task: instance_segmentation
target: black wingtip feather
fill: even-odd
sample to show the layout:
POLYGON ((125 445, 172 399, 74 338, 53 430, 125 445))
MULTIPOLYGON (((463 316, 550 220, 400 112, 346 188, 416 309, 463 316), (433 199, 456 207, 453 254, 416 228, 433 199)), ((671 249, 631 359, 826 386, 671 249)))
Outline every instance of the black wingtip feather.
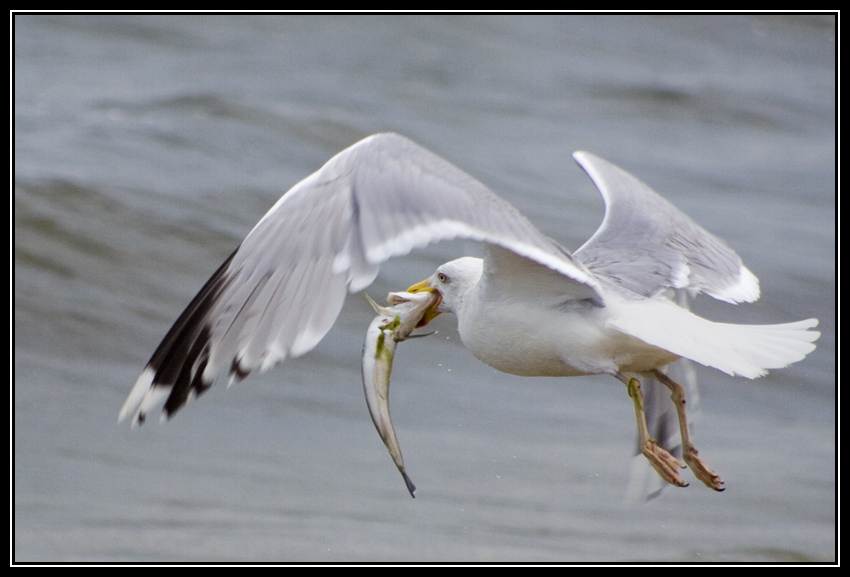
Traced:
POLYGON ((154 371, 153 386, 163 386, 172 387, 163 409, 166 416, 170 417, 185 404, 191 393, 198 397, 211 386, 213 381, 203 380, 203 372, 208 360, 210 339, 209 313, 232 280, 234 275, 229 268, 238 248, 222 264, 193 299, 168 332, 148 363, 148 367, 154 371))

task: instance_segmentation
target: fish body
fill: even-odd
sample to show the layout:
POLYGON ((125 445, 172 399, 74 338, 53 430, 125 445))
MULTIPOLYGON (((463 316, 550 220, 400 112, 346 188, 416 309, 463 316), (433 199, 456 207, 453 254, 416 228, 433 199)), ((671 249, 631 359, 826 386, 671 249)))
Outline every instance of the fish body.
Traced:
POLYGON ((416 488, 406 473, 401 452, 391 420, 388 399, 391 370, 397 343, 407 339, 432 309, 438 304, 439 296, 434 293, 401 293, 389 293, 387 300, 388 306, 383 308, 366 295, 367 299, 378 314, 368 327, 362 353, 362 371, 364 391, 370 414, 374 424, 403 478, 412 497, 416 488))

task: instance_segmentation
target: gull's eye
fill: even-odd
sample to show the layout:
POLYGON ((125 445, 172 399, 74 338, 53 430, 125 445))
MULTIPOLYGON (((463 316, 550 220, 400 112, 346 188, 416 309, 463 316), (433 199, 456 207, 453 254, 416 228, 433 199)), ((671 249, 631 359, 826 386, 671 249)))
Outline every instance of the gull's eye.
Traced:
POLYGON ((439 281, 442 283, 446 283, 448 280, 448 279, 447 275, 441 272, 437 275, 439 281))

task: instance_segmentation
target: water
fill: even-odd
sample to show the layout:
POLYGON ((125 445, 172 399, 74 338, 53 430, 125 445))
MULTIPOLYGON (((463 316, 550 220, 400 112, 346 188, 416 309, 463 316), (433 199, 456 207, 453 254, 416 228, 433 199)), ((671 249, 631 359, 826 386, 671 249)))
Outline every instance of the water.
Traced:
MULTIPOLYGON (((836 548, 835 163, 835 26, 830 17, 616 17, 20 16, 15 18, 14 560, 29 561, 831 561, 836 548), (373 314, 362 296, 351 296, 335 328, 314 352, 231 388, 216 387, 168 423, 134 430, 116 424, 118 410, 151 352, 195 292, 282 193, 338 151, 370 133, 388 130, 404 133, 482 180, 568 248, 581 246, 602 220, 602 200, 569 155, 584 148, 624 166, 734 247, 762 282, 762 300, 737 307, 700 299, 696 310, 713 319, 767 324, 818 316, 823 336, 807 360, 752 383, 700 368, 702 415, 695 432, 698 448, 728 483, 722 495, 700 486, 668 490, 650 503, 624 504, 634 432, 632 402, 613 378, 523 379, 493 372, 461 348, 450 317, 435 321, 439 334, 400 346, 394 370, 392 412, 409 473, 419 489, 413 501, 372 426, 362 396, 358 366, 361 341, 373 314)), ((376 297, 419 281, 445 260, 481 250, 473 242, 437 244, 387 265, 369 292, 376 297)))

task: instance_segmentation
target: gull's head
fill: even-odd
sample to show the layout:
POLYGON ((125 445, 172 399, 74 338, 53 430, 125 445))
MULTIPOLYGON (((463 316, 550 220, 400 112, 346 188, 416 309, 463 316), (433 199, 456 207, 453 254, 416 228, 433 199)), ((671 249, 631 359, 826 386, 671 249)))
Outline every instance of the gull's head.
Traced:
POLYGON ((480 258, 464 257, 441 265, 433 275, 423 281, 408 288, 407 292, 413 293, 422 292, 437 292, 440 297, 426 313, 418 326, 424 326, 440 313, 447 312, 457 313, 462 306, 470 290, 479 282, 483 269, 483 262, 480 258))

